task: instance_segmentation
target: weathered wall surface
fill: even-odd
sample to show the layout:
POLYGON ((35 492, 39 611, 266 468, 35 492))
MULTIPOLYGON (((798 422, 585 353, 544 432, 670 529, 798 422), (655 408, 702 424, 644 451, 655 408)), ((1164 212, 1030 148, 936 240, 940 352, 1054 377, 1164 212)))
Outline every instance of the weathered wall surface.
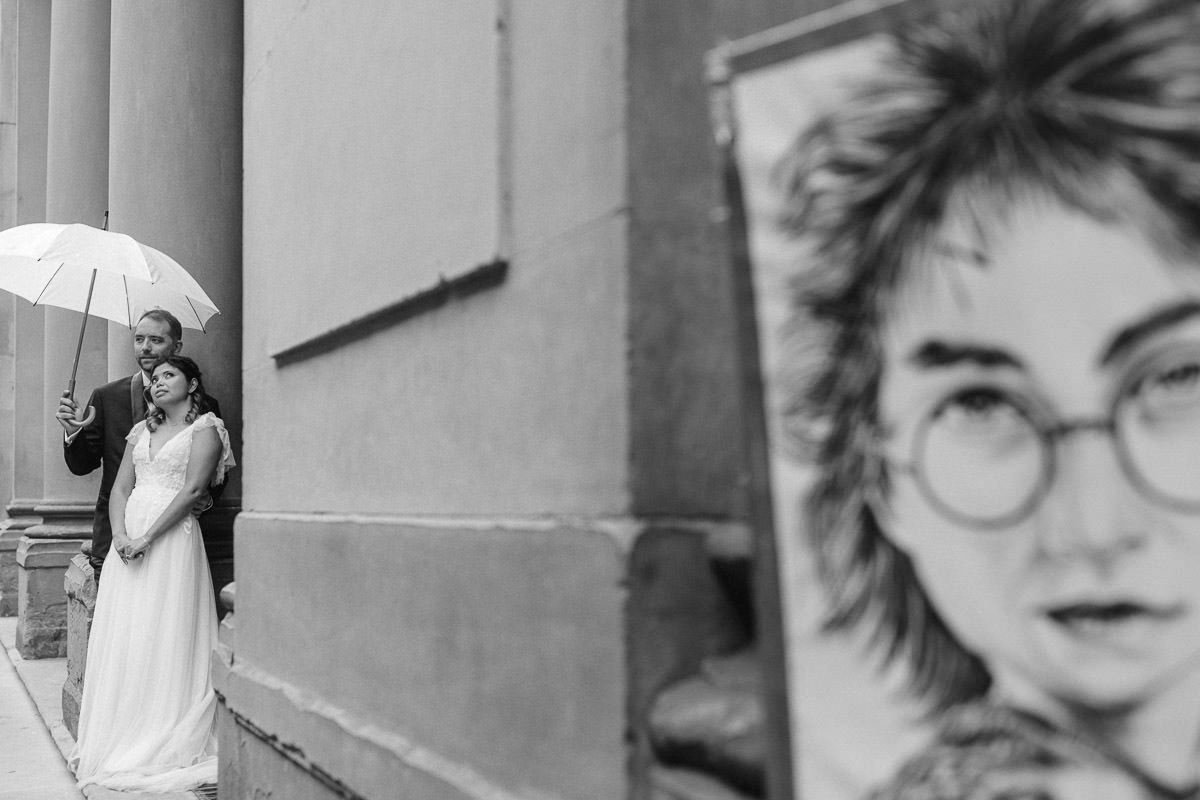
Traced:
MULTIPOLYGON (((351 62, 331 64, 322 79, 296 86, 290 77, 314 49, 351 51, 372 45, 362 38, 377 25, 421 25, 425 36, 446 39, 449 54, 459 33, 432 10, 400 12, 383 0, 361 4, 332 30, 319 17, 319 7, 293 10, 250 2, 247 9, 245 240, 246 327, 247 458, 257 461, 264 479, 247 486, 247 506, 258 509, 469 514, 618 513, 626 507, 623 351, 623 255, 620 12, 609 3, 586 10, 542 7, 534 20, 515 18, 509 28, 512 80, 511 179, 501 186, 449 154, 422 163, 433 176, 411 177, 388 166, 409 144, 397 134, 422 107, 369 91, 360 100, 356 119, 310 114, 301 131, 282 132, 275 121, 302 91, 316 109, 345 91, 362 91, 362 71, 351 62), (396 204, 401 183, 414 181, 506 197, 510 234, 497 236, 494 252, 512 261, 505 285, 344 346, 325 356, 276 369, 271 353, 294 342, 294 317, 320 313, 331 322, 374 310, 368 306, 317 312, 339 284, 390 280, 423 289, 431 256, 447 278, 480 265, 454 255, 455 241, 445 242, 450 256, 413 252, 411 230, 448 229, 437 197, 396 204), (316 161, 330 161, 331 185, 308 197, 303 216, 279 195, 316 161), (282 258, 274 241, 313 226, 320 227, 338 255, 306 251, 282 258), (348 209, 371 223, 367 232, 327 224, 348 209), (364 159, 379 166, 368 175, 355 164, 364 159)), ((457 74, 443 65, 424 72, 423 94, 451 93, 457 74)), ((469 130, 470 138, 489 140, 502 158, 501 130, 484 124, 469 130)), ((381 48, 369 70, 388 73, 406 66, 381 48)), ((491 36, 501 40, 491 7, 482 7, 491 36)), ((388 75, 365 82, 391 84, 404 76, 388 75)), ((444 135, 455 140, 463 135, 456 121, 444 135)))
POLYGON ((249 583, 239 578, 236 651, 231 676, 223 681, 228 706, 365 797, 455 797, 421 788, 427 784, 475 798, 471 785, 516 794, 533 789, 552 797, 620 796, 624 781, 621 743, 623 672, 620 605, 611 600, 620 576, 621 554, 609 532, 491 525, 430 528, 386 518, 374 521, 281 519, 250 513, 238 519, 238 573, 260 576, 249 583), (305 554, 304 563, 282 566, 278 553, 305 554))
POLYGON ((620 797, 626 784, 622 566, 628 542, 626 342, 623 78, 624 19, 618 3, 516 5, 500 26, 492 4, 394 3, 374 0, 332 12, 321 5, 246 3, 244 254, 245 510, 236 525, 237 645, 233 668, 223 682, 245 760, 230 770, 242 787, 303 785, 318 797, 325 773, 366 797, 469 797, 491 796, 620 797), (497 258, 509 264, 503 282, 361 337, 352 333, 311 357, 277 362, 273 354, 497 258), (311 70, 307 61, 317 52, 353 54, 311 70), (264 745, 271 735, 304 752, 303 759, 264 745), (333 718, 351 720, 349 732, 322 737, 333 718))

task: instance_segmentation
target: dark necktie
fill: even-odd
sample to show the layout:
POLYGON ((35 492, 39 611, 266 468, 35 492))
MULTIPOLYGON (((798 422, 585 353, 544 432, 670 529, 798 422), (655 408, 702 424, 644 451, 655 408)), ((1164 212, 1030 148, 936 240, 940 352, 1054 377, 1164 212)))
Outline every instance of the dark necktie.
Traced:
POLYGON ((144 382, 140 375, 134 375, 131 381, 131 385, 130 389, 131 399, 132 419, 135 424, 145 418, 147 407, 144 394, 144 382))

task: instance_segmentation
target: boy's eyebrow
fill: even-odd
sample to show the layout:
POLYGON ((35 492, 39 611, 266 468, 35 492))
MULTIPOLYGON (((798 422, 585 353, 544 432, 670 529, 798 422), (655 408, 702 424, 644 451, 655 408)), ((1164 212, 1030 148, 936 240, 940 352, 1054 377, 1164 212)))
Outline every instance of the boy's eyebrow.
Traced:
POLYGON ((1200 299, 1187 299, 1155 310, 1125 327, 1112 337, 1099 360, 1100 365, 1106 366, 1130 351, 1142 342, 1166 330, 1200 315, 1200 299))
POLYGON ((957 343, 938 340, 927 340, 915 348, 908 357, 908 362, 920 369, 931 369, 946 368, 966 363, 981 367, 990 368, 1007 367, 1024 371, 1025 365, 1015 355, 1003 349, 970 343, 957 343))

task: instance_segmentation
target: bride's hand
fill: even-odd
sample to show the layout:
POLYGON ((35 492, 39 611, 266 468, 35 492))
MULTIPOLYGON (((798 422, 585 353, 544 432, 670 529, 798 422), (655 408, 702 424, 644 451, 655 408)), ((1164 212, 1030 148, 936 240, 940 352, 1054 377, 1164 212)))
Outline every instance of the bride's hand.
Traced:
POLYGON ((142 558, 151 543, 145 536, 130 541, 126 549, 126 558, 131 561, 142 558))
POLYGON ((111 546, 118 554, 122 561, 128 564, 128 556, 127 552, 131 541, 127 535, 114 532, 111 546))

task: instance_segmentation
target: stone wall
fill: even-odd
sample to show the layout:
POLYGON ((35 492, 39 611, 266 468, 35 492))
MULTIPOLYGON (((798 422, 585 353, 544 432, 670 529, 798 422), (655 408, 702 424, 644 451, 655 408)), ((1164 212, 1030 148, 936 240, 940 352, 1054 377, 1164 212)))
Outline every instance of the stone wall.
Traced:
POLYGON ((64 587, 64 575, 72 557, 79 553, 83 539, 48 539, 34 538, 27 535, 21 539, 17 551, 18 575, 18 621, 16 635, 16 648, 25 659, 59 658, 67 656, 67 599, 64 587))
POLYGON ((62 710, 64 723, 73 736, 77 735, 78 720, 82 695, 88 643, 96 598, 96 586, 92 567, 85 552, 73 556, 65 575, 64 586, 67 597, 67 677, 62 690, 62 710))

